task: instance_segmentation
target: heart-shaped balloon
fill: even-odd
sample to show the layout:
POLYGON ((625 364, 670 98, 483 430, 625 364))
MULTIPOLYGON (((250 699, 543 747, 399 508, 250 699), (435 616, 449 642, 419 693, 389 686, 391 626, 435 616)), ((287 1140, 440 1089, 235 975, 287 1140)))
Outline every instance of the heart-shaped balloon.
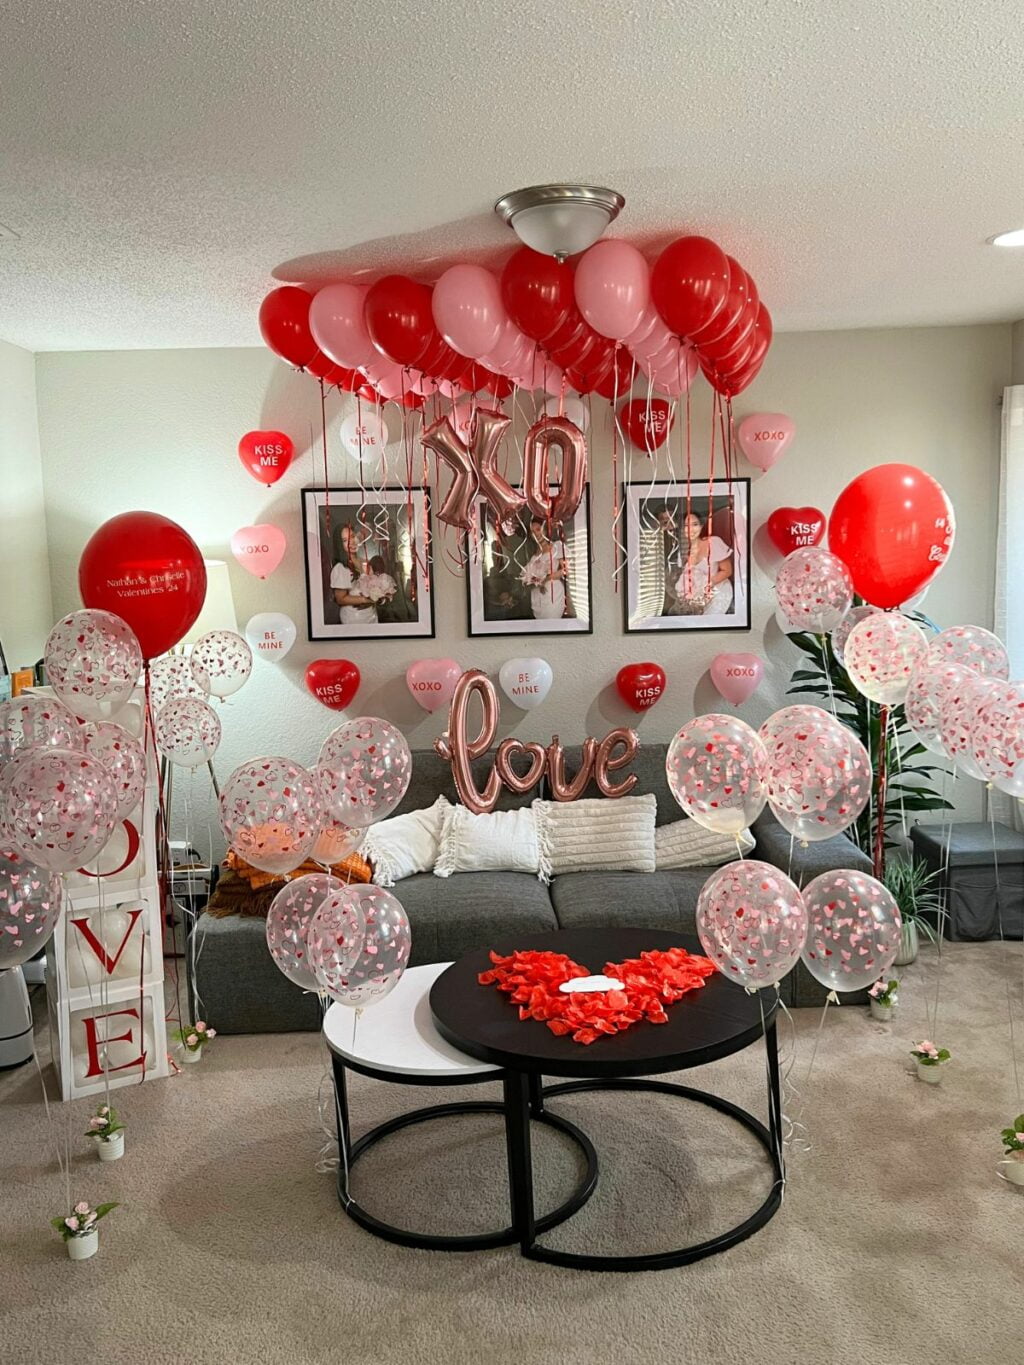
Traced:
POLYGON ((291 650, 296 638, 296 626, 289 616, 279 612, 266 612, 256 614, 249 620, 245 628, 245 637, 254 655, 272 661, 279 661, 291 650))
POLYGON ((424 710, 431 713, 449 704, 463 670, 458 662, 450 658, 416 660, 407 668, 406 677, 407 685, 413 697, 424 710))
POLYGON ((624 403, 618 412, 621 429, 636 448, 650 455, 667 442, 673 423, 673 416, 670 404, 662 398, 643 399, 637 398, 624 403))
POLYGON ((734 705, 741 705, 755 692, 763 677, 763 662, 759 656, 749 653, 719 653, 711 663, 710 672, 713 683, 724 699, 734 705))
POLYGON ((538 657, 516 657, 506 661, 499 670, 499 682, 507 697, 522 710, 532 710, 544 701, 553 683, 553 672, 547 661, 538 657))
POLYGON ((616 677, 616 687, 623 701, 635 711, 641 712, 653 706, 663 695, 667 681, 665 672, 660 665, 649 661, 627 665, 620 669, 616 677))
POLYGON ((808 506, 799 508, 783 507, 775 509, 770 515, 766 524, 768 535, 781 554, 786 557, 797 548, 818 545, 823 540, 826 527, 826 515, 817 508, 808 506))
POLYGON ((750 463, 765 471, 773 466, 791 443, 795 433, 795 423, 787 415, 776 413, 751 414, 740 423, 737 434, 740 446, 750 463))
POLYGON ((308 689, 316 699, 332 710, 343 710, 351 703, 360 685, 361 677, 358 667, 351 661, 343 659, 319 659, 310 663, 305 670, 305 681, 308 689))
POLYGON ((262 579, 267 578, 279 565, 284 555, 287 541, 283 531, 271 524, 258 524, 241 528, 232 535, 230 543, 232 552, 240 564, 249 572, 262 579))
POLYGON ((275 483, 285 474, 294 456, 294 447, 291 438, 279 431, 267 430, 248 431, 238 442, 238 453, 242 464, 253 477, 263 484, 269 486, 275 483))

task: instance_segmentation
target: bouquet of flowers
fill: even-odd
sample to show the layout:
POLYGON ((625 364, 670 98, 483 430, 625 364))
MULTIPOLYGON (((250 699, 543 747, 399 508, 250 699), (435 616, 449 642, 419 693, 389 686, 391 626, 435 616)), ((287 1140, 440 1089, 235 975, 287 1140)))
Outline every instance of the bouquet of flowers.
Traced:
POLYGON ((210 1027, 203 1021, 197 1021, 194 1025, 182 1027, 174 1031, 174 1037, 191 1053, 199 1052, 205 1043, 216 1037, 216 1030, 210 1027))
POLYGON ((931 1067, 936 1067, 949 1060, 951 1055, 948 1049, 939 1047, 929 1040, 923 1040, 911 1049, 911 1054, 920 1066, 931 1067))
POLYGON ((549 575, 548 568, 538 563, 536 559, 530 561, 522 570, 520 574, 520 580, 526 587, 543 587, 549 575))
POLYGON ((353 588, 354 593, 376 603, 392 600, 397 591, 397 585, 395 581, 389 574, 382 572, 365 572, 356 581, 353 588))
POLYGON ((90 1119, 85 1135, 106 1141, 113 1137, 116 1133, 124 1131, 124 1125, 120 1122, 116 1111, 104 1103, 90 1119))
POLYGON ((869 997, 881 1008, 893 1008, 898 1002, 898 995, 899 979, 880 979, 869 988, 869 997))
POLYGON ((58 1231, 65 1242, 72 1238, 85 1237, 94 1231, 96 1222, 119 1205, 115 1201, 98 1205, 94 1210, 84 1200, 76 1204, 68 1215, 51 1218, 51 1225, 58 1231))

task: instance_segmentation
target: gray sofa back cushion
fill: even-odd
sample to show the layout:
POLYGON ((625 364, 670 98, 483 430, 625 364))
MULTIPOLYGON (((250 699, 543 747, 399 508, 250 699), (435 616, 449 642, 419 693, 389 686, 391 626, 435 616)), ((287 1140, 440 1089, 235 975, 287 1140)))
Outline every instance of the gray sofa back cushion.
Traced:
MULTIPOLYGON (((657 801, 656 825, 660 826, 683 818, 683 813, 673 797, 668 786, 665 768, 667 745, 663 743, 645 743, 641 741, 638 753, 629 765, 615 771, 611 775, 613 781, 619 783, 631 773, 636 773, 638 780, 631 794, 635 795, 654 794, 657 801)), ((565 779, 570 780, 579 772, 582 760, 582 746, 565 746, 565 779)), ((602 794, 592 778, 582 795, 585 798, 600 798, 602 794)), ((553 799, 545 778, 545 790, 543 794, 547 799, 553 799)))
MULTIPOLYGON (((443 761, 434 749, 418 749, 413 751, 413 763, 410 784, 405 796, 394 813, 398 814, 428 808, 441 794, 454 804, 459 802, 450 763, 443 761)), ((536 796, 541 795, 539 788, 526 794, 518 794, 503 788, 496 807, 497 810, 512 810, 527 806, 536 796)), ((493 763, 493 752, 474 762, 474 772, 478 788, 482 788, 493 763)))

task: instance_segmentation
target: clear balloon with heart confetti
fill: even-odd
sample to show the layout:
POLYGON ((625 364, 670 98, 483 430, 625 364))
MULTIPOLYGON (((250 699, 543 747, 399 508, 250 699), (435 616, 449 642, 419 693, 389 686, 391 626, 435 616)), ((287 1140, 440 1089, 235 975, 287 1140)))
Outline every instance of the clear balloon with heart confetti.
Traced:
POLYGON ((821 633, 833 630, 851 608, 853 596, 853 583, 846 565, 839 558, 823 548, 815 546, 797 549, 786 558, 777 574, 775 588, 778 603, 787 621, 802 630, 821 633))
POLYGON ((259 869, 277 875, 284 875, 300 865, 311 853, 319 835, 323 819, 322 799, 318 779, 306 769, 284 757, 276 756, 251 760, 235 769, 222 789, 219 805, 221 828, 229 847, 240 857, 259 869))
POLYGON ((392 991, 403 974, 411 953, 411 930, 405 910, 393 893, 373 885, 349 886, 325 902, 311 924, 310 935, 314 971, 322 987, 336 1002, 355 1009, 362 1009, 380 1001, 392 991), (352 960, 347 960, 356 935, 352 925, 363 927, 358 949, 352 960), (337 922, 343 927, 330 944, 331 931, 337 922))
POLYGON ((1005 680, 1009 678, 1009 658, 1005 647, 998 637, 986 629, 971 625, 949 627, 941 631, 930 643, 928 653, 936 663, 955 664, 974 670, 982 676, 1005 680))
POLYGON ((18 967, 32 958, 46 945, 62 912, 62 882, 58 873, 45 870, 31 863, 20 852, 0 846, 0 971, 18 967))
POLYGON ((155 726, 155 740, 159 752, 173 763, 189 768, 195 768, 210 761, 219 747, 222 731, 220 720, 207 701, 191 696, 176 696, 170 698, 157 714, 155 726))
POLYGON ((822 708, 801 705, 782 709, 763 724, 759 733, 767 754, 765 781, 769 806, 779 823, 800 841, 813 842, 830 838, 848 828, 861 815, 871 795, 872 771, 869 757, 860 739, 822 708))
POLYGON ((666 775, 672 793, 684 812, 705 828, 721 834, 737 836, 751 825, 764 808, 767 794, 763 779, 766 762, 765 748, 755 731, 738 717, 717 713, 711 713, 696 718, 681 728, 670 744, 666 759, 666 775))
POLYGON ((879 704, 892 706, 904 702, 912 673, 926 661, 929 651, 927 638, 919 626, 899 612, 883 612, 868 616, 854 625, 845 642, 844 664, 851 681, 862 695, 879 704))
POLYGON ((194 678, 207 693, 223 699, 237 692, 249 678, 252 669, 253 655, 248 643, 237 632, 226 630, 214 630, 203 635, 194 645, 189 658, 189 666, 194 678))
POLYGON ((391 723, 375 717, 361 717, 345 722, 334 730, 322 744, 317 766, 326 809, 336 820, 350 827, 363 828, 390 815, 400 803, 408 787, 412 769, 412 757, 406 738, 391 723))
POLYGON ((24 694, 0 703, 0 767, 25 750, 48 748, 82 748, 82 737, 76 716, 57 699, 24 694))
POLYGON ((122 726, 109 722, 101 721, 87 724, 81 728, 85 752, 103 765, 113 781, 117 802, 117 818, 122 819, 131 814, 142 799, 146 780, 146 759, 142 743, 127 732, 122 726))
POLYGON ((973 759, 983 775, 1000 790, 1013 797, 1024 800, 1024 682, 999 682, 982 703, 970 728, 970 742, 973 759))
POLYGON ((266 942, 274 963, 289 981, 305 990, 315 991, 320 987, 311 965, 307 937, 310 923, 325 902, 344 888, 344 883, 329 874, 315 873, 290 880, 277 894, 268 909, 266 923, 266 942))
POLYGON ((743 860, 724 865, 709 877, 699 895, 696 914, 697 932, 705 952, 726 978, 751 989, 775 985, 784 978, 800 958, 807 932, 807 912, 800 892, 794 883, 777 868, 758 860, 743 860))
POLYGON ((48 682, 61 701, 80 718, 88 720, 108 720, 130 699, 139 681, 143 665, 141 647, 133 631, 120 617, 104 610, 86 609, 68 615, 55 625, 48 636, 44 650, 44 660, 48 682))
POLYGON ((53 872, 69 872, 86 866, 103 849, 113 830, 117 813, 117 798, 113 780, 102 763, 77 749, 46 748, 23 750, 4 769, 0 779, 0 807, 3 813, 2 841, 36 865, 53 872))
POLYGON ((801 960, 813 977, 828 989, 843 993, 866 989, 886 973, 894 962, 900 943, 902 922, 898 904, 885 886, 867 873, 851 870, 835 870, 819 875, 802 892, 808 916, 808 932, 801 960))

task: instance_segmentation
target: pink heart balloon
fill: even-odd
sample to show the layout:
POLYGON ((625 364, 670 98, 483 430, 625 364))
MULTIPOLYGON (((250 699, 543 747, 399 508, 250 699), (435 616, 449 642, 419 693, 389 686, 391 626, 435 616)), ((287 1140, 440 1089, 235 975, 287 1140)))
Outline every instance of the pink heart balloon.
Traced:
POLYGON ((762 413, 748 416, 740 423, 737 434, 740 446, 747 459, 760 470, 767 471, 775 464, 793 440, 796 425, 790 417, 779 413, 762 413))
POLYGON ((261 579, 268 577, 279 565, 284 555, 287 541, 283 531, 271 524, 258 524, 241 528, 232 535, 230 545, 233 554, 243 568, 261 579))
POLYGON ((431 713, 449 704, 452 698, 455 687, 463 671, 461 665, 452 658, 422 659, 413 662, 408 668, 406 674, 407 685, 412 695, 421 707, 431 713))
POLYGON ((748 653, 720 653, 713 660, 710 669, 711 678, 718 691, 726 701, 737 706, 748 700, 756 690, 763 678, 763 662, 759 656, 748 653))

